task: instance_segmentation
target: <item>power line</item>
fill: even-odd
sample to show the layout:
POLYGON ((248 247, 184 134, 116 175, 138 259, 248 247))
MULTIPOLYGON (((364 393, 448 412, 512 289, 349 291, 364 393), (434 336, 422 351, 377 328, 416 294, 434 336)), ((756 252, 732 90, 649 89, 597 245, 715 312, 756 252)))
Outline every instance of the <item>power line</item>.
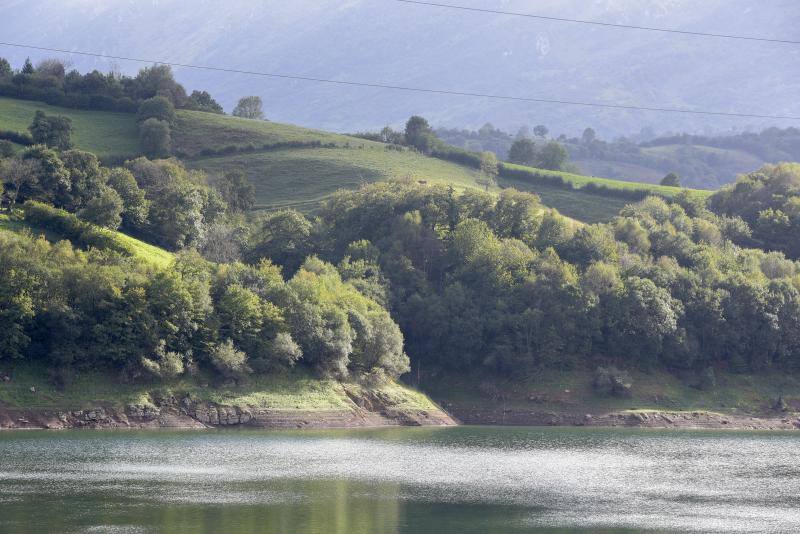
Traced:
POLYGON ((231 68, 173 62, 63 49, 6 42, 0 42, 0 46, 5 46, 118 60, 152 64, 160 64, 183 68, 266 77, 361 87, 385 89, 412 92, 482 98, 500 100, 577 106, 624 110, 644 111, 729 117, 800 121, 800 116, 787 116, 705 110, 695 110, 675 108, 653 107, 554 99, 471 92, 465 91, 415 87, 377 83, 327 79, 323 78, 277 73, 242 70, 231 68))
POLYGON ((607 27, 640 30, 695 36, 742 40, 787 44, 800 45, 800 41, 788 40, 751 36, 711 33, 683 30, 611 23, 597 21, 576 19, 497 10, 431 2, 415 0, 393 0, 401 3, 452 9, 464 11, 524 17, 534 19, 564 22, 607 27))

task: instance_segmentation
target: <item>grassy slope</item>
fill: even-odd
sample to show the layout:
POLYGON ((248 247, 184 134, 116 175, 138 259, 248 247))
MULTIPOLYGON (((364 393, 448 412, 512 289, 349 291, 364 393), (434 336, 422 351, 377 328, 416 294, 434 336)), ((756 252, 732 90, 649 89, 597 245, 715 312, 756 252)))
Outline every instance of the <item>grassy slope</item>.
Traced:
MULTIPOLYGON (((93 371, 78 373, 65 388, 57 388, 52 385, 45 370, 33 365, 16 365, 13 370, 10 382, 0 382, 0 404, 10 408, 73 410, 92 408, 102 405, 120 409, 129 404, 153 404, 154 399, 161 398, 189 396, 197 400, 242 408, 313 411, 318 410, 351 410, 355 407, 344 388, 362 388, 355 384, 343 384, 335 380, 317 379, 298 369, 286 375, 255 376, 245 386, 211 385, 205 377, 192 378, 186 377, 164 382, 121 384, 116 376, 93 371)), ((435 406, 426 396, 398 383, 390 382, 376 388, 396 409, 423 410, 434 410, 435 406)))
MULTIPOLYGON (((133 251, 135 257, 145 262, 158 267, 166 267, 170 265, 174 258, 172 253, 153 245, 144 242, 120 232, 113 232, 114 238, 125 245, 128 249, 133 251)), ((54 242, 64 238, 53 232, 29 225, 29 224, 16 215, 10 215, 6 213, 0 213, 0 231, 10 231, 17 232, 27 230, 36 235, 41 235, 50 241, 54 242)))
POLYGON ((736 374, 717 372, 717 387, 710 391, 702 391, 686 384, 695 381, 691 377, 684 380, 663 371, 648 373, 630 372, 633 383, 632 397, 625 399, 596 396, 592 389, 592 371, 579 370, 571 372, 548 371, 538 375, 512 381, 496 383, 497 389, 508 397, 503 401, 495 401, 480 393, 479 385, 483 379, 455 378, 449 377, 447 382, 426 384, 423 389, 436 393, 432 396, 446 408, 486 408, 499 405, 505 408, 530 411, 581 414, 633 410, 693 411, 698 410, 742 415, 767 413, 780 395, 795 409, 800 409, 800 378, 782 373, 758 375, 736 374), (531 396, 540 397, 536 402, 529 400, 531 396))
POLYGON ((362 183, 406 177, 431 183, 451 184, 458 189, 477 186, 477 171, 408 151, 401 152, 385 150, 382 145, 376 147, 364 144, 364 148, 322 148, 281 150, 219 158, 206 158, 189 162, 190 166, 203 169, 211 173, 218 173, 231 168, 239 168, 246 172, 256 187, 258 209, 271 208, 298 204, 302 206, 310 201, 319 200, 341 188, 356 188, 362 183))
MULTIPOLYGON (((382 144, 338 134, 308 129, 290 125, 181 110, 173 132, 173 144, 176 151, 196 156, 204 148, 244 147, 250 145, 261 147, 266 144, 317 141, 337 148, 301 148, 264 151, 221 157, 191 159, 189 166, 217 174, 233 167, 243 169, 256 185, 259 209, 271 209, 289 206, 308 211, 337 189, 357 187, 361 183, 403 177, 435 183, 450 183, 459 190, 466 187, 481 188, 476 182, 477 174, 474 170, 457 164, 425 157, 409 151, 401 152, 385 150, 382 144)), ((74 138, 76 146, 104 156, 134 154, 139 151, 135 119, 131 114, 74 110, 54 107, 39 103, 0 98, 0 128, 26 130, 36 109, 72 117, 75 128, 74 138)), ((586 222, 606 221, 628 202, 587 192, 567 190, 550 186, 502 179, 500 185, 535 192, 542 198, 544 204, 557 209, 567 216, 586 222)), ((673 188, 547 171, 538 172, 558 174, 578 186, 591 182, 622 189, 643 188, 668 197, 678 191, 673 188)))
POLYGON ((19 100, 0 97, 0 129, 27 131, 37 110, 41 110, 48 114, 68 116, 72 121, 74 131, 72 136, 74 144, 78 148, 92 152, 100 156, 136 154, 140 152, 137 125, 133 114, 109 112, 77 110, 51 106, 43 103, 19 100))

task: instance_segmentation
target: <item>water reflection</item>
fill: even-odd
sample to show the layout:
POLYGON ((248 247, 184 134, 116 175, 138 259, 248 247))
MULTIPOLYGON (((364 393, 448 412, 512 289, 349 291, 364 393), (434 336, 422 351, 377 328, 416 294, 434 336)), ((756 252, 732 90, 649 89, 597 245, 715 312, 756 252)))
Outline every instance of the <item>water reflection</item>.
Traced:
POLYGON ((0 433, 0 532, 182 532, 233 533, 256 532, 367 533, 563 532, 718 531, 786 532, 800 528, 800 481, 795 456, 800 439, 791 434, 706 433, 580 429, 449 428, 445 429, 394 429, 377 431, 259 432, 0 433))

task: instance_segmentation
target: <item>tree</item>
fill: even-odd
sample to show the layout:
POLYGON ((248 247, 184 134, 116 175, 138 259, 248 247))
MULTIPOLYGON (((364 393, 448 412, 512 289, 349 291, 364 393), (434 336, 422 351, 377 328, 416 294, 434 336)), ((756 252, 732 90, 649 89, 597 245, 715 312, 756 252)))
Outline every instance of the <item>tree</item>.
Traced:
POLYGON ((537 163, 538 167, 551 170, 561 170, 568 157, 568 153, 564 147, 555 141, 551 141, 544 146, 539 152, 537 163))
POLYGON ((228 206, 231 210, 244 212, 252 209, 256 199, 254 186, 248 179, 243 171, 235 169, 226 172, 214 185, 217 189, 228 206))
POLYGON ((154 118, 149 118, 142 123, 140 127, 140 144, 144 152, 147 156, 152 158, 167 157, 171 149, 171 136, 169 124, 165 121, 154 118))
POLYGON ((223 109, 221 105, 213 99, 209 93, 205 91, 200 91, 194 90, 189 97, 187 105, 190 109, 219 114, 224 114, 223 109))
POLYGON ((42 110, 37 110, 34 117, 33 121, 29 127, 34 142, 63 150, 71 148, 72 144, 70 136, 73 130, 71 118, 63 116, 47 116, 42 110))
POLYGON ((481 178, 477 180, 477 183, 484 186, 486 191, 488 191, 489 187, 494 184, 498 174, 498 162, 494 153, 490 152, 484 152, 481 154, 480 165, 480 169, 481 178))
POLYGON ((240 378, 252 372, 247 362, 247 355, 243 352, 236 349, 232 341, 229 339, 214 346, 210 353, 210 361, 223 376, 234 379, 240 378))
POLYGON ((584 144, 592 144, 596 139, 596 133, 594 129, 590 127, 588 127, 583 131, 581 139, 584 144))
POLYGON ((13 76, 13 71, 9 62, 4 58, 0 57, 0 78, 9 77, 13 76))
POLYGON ((508 161, 516 164, 533 166, 536 162, 537 154, 535 143, 530 139, 526 138, 522 138, 515 141, 512 145, 508 153, 508 161))
POLYGON ((311 251, 311 239, 312 223, 302 214, 293 210, 282 210, 268 215, 263 222, 262 228, 258 235, 260 239, 256 242, 250 254, 252 260, 268 258, 285 268, 285 272, 292 273, 298 269, 311 251))
POLYGON ((38 166, 37 162, 29 160, 22 160, 15 158, 3 161, 0 165, 0 179, 6 186, 4 192, 9 201, 9 211, 14 208, 21 190, 35 183, 37 174, 38 166))
POLYGON ((29 75, 34 73, 35 71, 34 67, 30 59, 31 58, 26 58, 22 70, 21 69, 22 74, 24 74, 29 75))
POLYGON ((237 104, 232 113, 235 116, 250 119, 257 119, 259 120, 264 119, 264 114, 262 108, 262 99, 258 96, 248 96, 240 99, 237 104))
POLYGON ((435 146, 436 137, 428 122, 425 118, 418 116, 412 116, 407 122, 405 128, 405 140, 408 145, 414 147, 422 153, 429 154, 435 146))
POLYGON ((115 168, 110 171, 106 184, 120 195, 123 204, 122 223, 131 228, 141 228, 147 220, 149 208, 149 203, 146 199, 144 190, 140 189, 133 175, 129 170, 122 168, 115 168))
POLYGON ((546 126, 542 125, 538 125, 534 127, 534 134, 538 137, 542 137, 542 138, 546 137, 549 132, 548 128, 546 126))
POLYGON ((137 121, 141 123, 148 119, 153 118, 166 122, 171 126, 175 124, 176 116, 175 107, 169 99, 163 96, 156 96, 142 102, 138 110, 137 117, 137 121))
POLYGON ((79 213, 80 217, 95 224, 115 230, 119 227, 122 221, 122 213, 124 208, 123 201, 119 194, 113 189, 109 187, 104 187, 99 195, 89 200, 79 213))
POLYGON ((170 65, 155 65, 141 69, 135 78, 129 82, 131 86, 130 94, 136 99, 141 100, 145 100, 159 95, 168 98, 175 107, 182 107, 187 99, 185 89, 175 81, 170 65))
POLYGON ((676 187, 680 187, 681 185, 680 177, 674 172, 670 172, 660 180, 660 185, 665 186, 676 187))

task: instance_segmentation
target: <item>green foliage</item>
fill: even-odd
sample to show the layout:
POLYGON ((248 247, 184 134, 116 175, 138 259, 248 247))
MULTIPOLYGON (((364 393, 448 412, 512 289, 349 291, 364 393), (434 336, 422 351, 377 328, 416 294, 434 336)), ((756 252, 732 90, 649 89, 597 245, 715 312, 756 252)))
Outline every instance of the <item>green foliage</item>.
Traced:
MULTIPOLYGON (((782 251, 792 258, 796 259, 800 258, 800 241, 797 237, 800 233, 800 163, 783 163, 778 165, 767 165, 758 171, 741 176, 735 183, 720 190, 709 199, 709 206, 714 212, 743 219, 752 228, 752 239, 763 248, 782 251)), ((749 242, 745 238, 744 245, 749 242)))
POLYGON ((143 121, 140 126, 140 130, 139 143, 146 156, 153 158, 160 158, 167 157, 170 153, 172 144, 170 127, 168 122, 154 118, 150 118, 143 121))
POLYGON ((8 78, 12 76, 13 72, 10 64, 6 58, 0 58, 0 77, 4 78, 8 78))
POLYGON ((87 111, 73 108, 55 107, 39 102, 30 102, 0 97, 0 122, 6 130, 0 131, 0 138, 6 138, 15 143, 27 146, 34 144, 32 137, 26 130, 31 123, 37 110, 43 110, 48 116, 56 114, 69 117, 73 126, 71 137, 75 147, 92 152, 102 158, 132 156, 140 153, 138 138, 138 127, 135 114, 105 111, 87 111))
POLYGON ((156 96, 143 101, 139 107, 137 114, 137 121, 141 123, 152 118, 165 122, 171 126, 176 122, 176 114, 174 106, 171 100, 163 96, 156 96))
POLYGON ((437 139, 426 119, 419 116, 412 116, 407 122, 405 127, 404 138, 406 144, 415 148, 424 154, 431 154, 437 143, 437 139))
POLYGON ((115 230, 119 227, 122 222, 122 214, 124 207, 123 201, 119 194, 113 189, 109 187, 103 187, 98 196, 92 197, 79 212, 79 216, 83 219, 100 226, 115 230))
POLYGON ((264 115, 262 107, 263 106, 262 99, 258 96, 247 96, 240 99, 232 112, 233 116, 249 119, 255 119, 260 120, 264 119, 264 115))
POLYGON ((202 91, 194 90, 188 98, 187 109, 219 114, 223 114, 223 107, 215 101, 208 92, 202 91))
POLYGON ((535 166, 537 159, 537 151, 536 146, 533 140, 526 138, 515 140, 508 152, 507 160, 513 163, 530 166, 535 166))
POLYGON ((661 179, 659 183, 663 186, 674 187, 680 187, 681 185, 680 177, 674 172, 670 172, 661 179))
POLYGON ((598 366, 594 372, 593 383, 593 387, 596 393, 602 396, 627 397, 631 397, 631 390, 632 382, 628 373, 620 370, 613 366, 606 367, 598 366))
POLYGON ((126 228, 135 229, 143 227, 147 220, 149 212, 149 203, 145 197, 145 192, 138 185, 134 176, 129 170, 122 168, 114 168, 109 172, 106 184, 118 194, 123 204, 122 221, 126 228))
POLYGON ((211 362, 218 371, 224 376, 228 378, 240 378, 252 372, 247 363, 247 355, 243 352, 234 348, 232 340, 228 340, 215 346, 211 351, 209 357, 211 362))
POLYGON ((253 208, 256 199, 255 194, 255 189, 242 171, 238 170, 233 170, 227 172, 220 178, 215 181, 214 186, 220 193, 223 199, 231 210, 238 211, 248 211, 253 208))
POLYGON ((254 259, 265 257, 270 259, 284 268, 286 272, 293 273, 298 270, 300 266, 311 252, 311 239, 312 225, 302 214, 293 210, 282 210, 265 216, 261 225, 256 234, 250 257, 254 259))
POLYGON ((33 121, 29 127, 30 132, 34 142, 44 144, 48 146, 64 150, 71 148, 72 144, 71 136, 73 129, 71 118, 64 116, 48 116, 42 111, 36 111, 33 121))
POLYGON ((5 140, 0 140, 0 159, 6 158, 10 157, 14 155, 16 151, 15 152, 14 146, 11 141, 5 140))

